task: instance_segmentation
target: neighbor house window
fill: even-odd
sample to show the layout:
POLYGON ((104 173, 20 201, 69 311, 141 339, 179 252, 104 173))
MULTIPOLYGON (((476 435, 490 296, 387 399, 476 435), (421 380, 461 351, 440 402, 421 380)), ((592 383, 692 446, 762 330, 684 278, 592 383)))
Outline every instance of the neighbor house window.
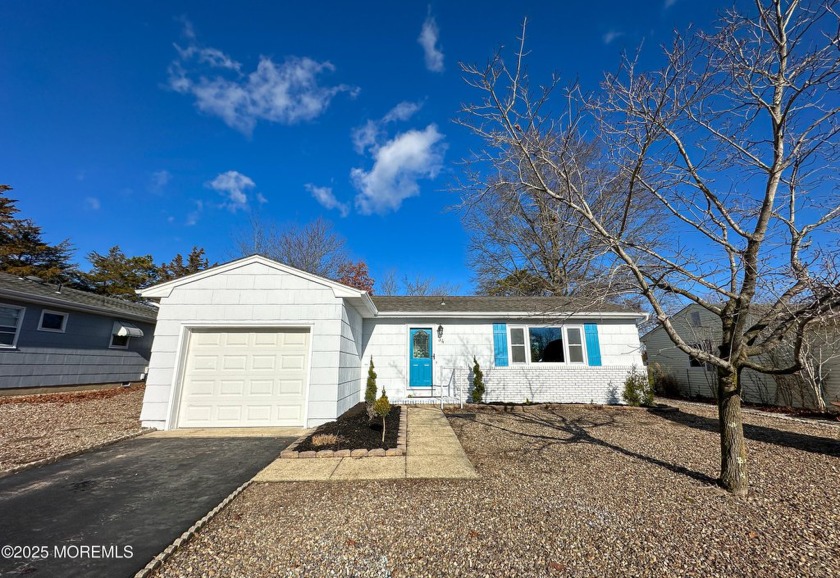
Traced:
POLYGON ((25 309, 21 307, 0 304, 0 348, 15 348, 19 332, 25 309))
POLYGON ((126 349, 128 346, 130 340, 130 336, 126 335, 112 335, 111 340, 110 347, 113 348, 126 349))
POLYGON ((65 313, 46 310, 42 310, 41 316, 38 327, 38 331, 44 331, 64 333, 69 314, 65 313))
POLYGON ((583 364, 585 359, 583 335, 582 326, 529 326, 527 327, 510 327, 510 347, 512 363, 558 363, 583 364))

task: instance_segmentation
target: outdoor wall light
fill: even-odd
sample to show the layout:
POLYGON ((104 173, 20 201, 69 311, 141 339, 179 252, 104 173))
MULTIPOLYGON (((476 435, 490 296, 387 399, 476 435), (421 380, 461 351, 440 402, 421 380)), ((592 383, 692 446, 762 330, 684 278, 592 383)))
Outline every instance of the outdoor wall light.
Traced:
POLYGON ((442 325, 439 325, 437 329, 437 335, 439 339, 442 339, 444 329, 443 329, 442 325))

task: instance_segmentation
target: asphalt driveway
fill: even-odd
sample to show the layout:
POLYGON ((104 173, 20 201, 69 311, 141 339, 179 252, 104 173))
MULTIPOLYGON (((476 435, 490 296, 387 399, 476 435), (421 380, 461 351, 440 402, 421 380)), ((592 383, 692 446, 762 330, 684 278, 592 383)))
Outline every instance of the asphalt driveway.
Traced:
POLYGON ((0 572, 0 576, 54 577, 73 576, 132 576, 175 539, 237 488, 278 456, 281 450, 295 439, 291 437, 174 438, 141 437, 0 479, 0 572))

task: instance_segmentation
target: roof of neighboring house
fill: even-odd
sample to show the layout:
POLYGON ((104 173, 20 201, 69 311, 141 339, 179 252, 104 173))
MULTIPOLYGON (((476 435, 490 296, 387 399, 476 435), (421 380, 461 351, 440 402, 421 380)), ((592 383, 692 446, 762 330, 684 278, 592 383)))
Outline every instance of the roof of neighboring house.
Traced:
POLYGON ((622 305, 607 303, 595 303, 567 297, 501 297, 479 296, 371 296, 380 313, 427 313, 442 314, 447 313, 498 314, 502 315, 521 314, 532 316, 546 315, 551 316, 566 315, 578 313, 593 314, 608 314, 643 315, 638 311, 622 305))
POLYGON ((156 307, 105 296, 35 280, 22 278, 4 273, 0 273, 0 298, 5 297, 11 299, 34 303, 57 308, 65 307, 70 309, 81 310, 117 317, 128 318, 155 323, 158 309, 156 307))

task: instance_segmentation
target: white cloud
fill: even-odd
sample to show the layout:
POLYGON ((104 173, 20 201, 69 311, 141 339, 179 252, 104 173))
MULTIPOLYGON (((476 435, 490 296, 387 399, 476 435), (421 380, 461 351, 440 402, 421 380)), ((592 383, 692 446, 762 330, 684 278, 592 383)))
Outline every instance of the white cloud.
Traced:
POLYGON ((441 142, 445 136, 439 132, 436 125, 432 124, 421 130, 412 130, 401 133, 388 142, 372 151, 374 163, 370 171, 357 168, 351 170, 351 179, 359 192, 355 199, 356 209, 363 214, 382 214, 398 210, 403 200, 420 194, 418 180, 425 178, 435 178, 442 167, 443 157, 446 146, 441 142))
POLYGON ((85 203, 87 210, 98 211, 101 207, 101 203, 99 199, 95 197, 85 197, 85 203))
POLYGON ((202 213, 204 208, 204 203, 200 200, 194 201, 195 206, 194 210, 188 213, 186 218, 185 225, 188 226, 192 226, 196 225, 202 213))
POLYGON ((678 0, 665 0, 664 3, 664 8, 667 9, 671 7, 676 4, 678 0))
POLYGON ((349 204, 338 201, 330 187, 319 187, 312 184, 306 184, 305 188, 316 200, 320 204, 328 210, 338 209, 342 217, 346 217, 349 213, 349 204))
POLYGON ((255 187, 254 181, 244 174, 232 170, 218 175, 211 181, 205 185, 214 190, 227 197, 228 202, 224 205, 233 212, 248 208, 248 197, 246 191, 255 187))
POLYGON ((190 41, 188 48, 175 47, 179 55, 169 66, 169 87, 177 92, 193 96, 198 109, 205 113, 220 117, 228 126, 249 135, 260 120, 282 124, 293 124, 314 119, 325 111, 336 94, 348 92, 355 96, 358 89, 345 85, 325 86, 318 81, 324 73, 335 69, 330 62, 318 62, 309 58, 291 56, 277 64, 269 57, 261 56, 256 70, 246 75, 242 73, 242 65, 218 49, 198 46, 190 27, 185 25, 185 34, 190 41))
POLYGON ((172 176, 170 172, 166 170, 160 170, 152 173, 150 185, 151 191, 157 193, 162 191, 170 181, 172 176))
POLYGON ((427 69, 434 72, 442 72, 444 69, 444 55, 439 45, 439 30, 433 16, 430 11, 426 19, 423 24, 420 35, 417 40, 422 47, 424 51, 425 64, 427 69))
POLYGON ((624 32, 614 30, 610 30, 602 36, 603 43, 607 45, 611 44, 615 40, 624 35, 624 32))
POLYGON ((414 114, 422 108, 422 103, 417 103, 408 101, 404 101, 399 103, 389 111, 379 121, 369 120, 363 125, 354 129, 351 135, 355 151, 361 154, 367 149, 375 149, 376 145, 385 135, 385 125, 393 122, 409 120, 414 114))

